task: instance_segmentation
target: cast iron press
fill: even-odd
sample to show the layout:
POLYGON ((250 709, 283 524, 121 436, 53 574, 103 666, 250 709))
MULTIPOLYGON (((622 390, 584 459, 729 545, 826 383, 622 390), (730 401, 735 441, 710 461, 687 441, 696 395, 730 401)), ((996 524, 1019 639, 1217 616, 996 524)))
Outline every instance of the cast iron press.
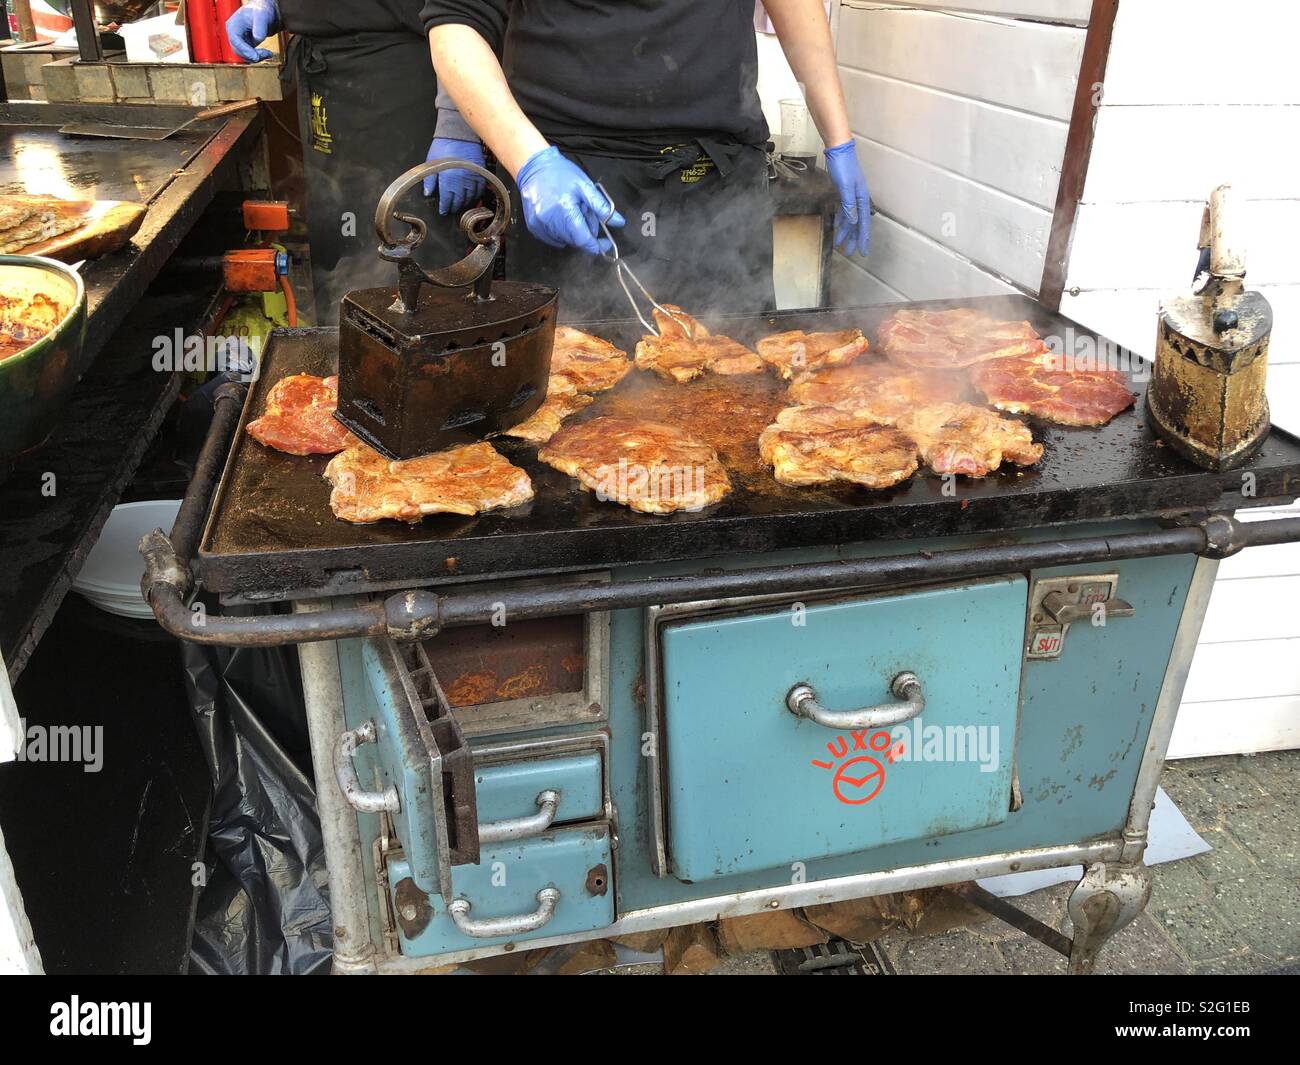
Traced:
POLYGON ((555 325, 557 290, 543 285, 492 279, 492 270, 510 214, 510 198, 504 185, 486 169, 459 160, 443 159, 414 166, 390 185, 376 205, 375 221, 380 257, 398 265, 397 286, 356 290, 343 296, 340 315, 337 418, 360 438, 390 458, 405 459, 482 438, 520 423, 538 410, 546 395, 555 325), (413 254, 428 232, 422 218, 395 210, 400 197, 426 177, 450 169, 467 169, 485 178, 494 195, 495 208, 473 207, 461 216, 460 229, 476 247, 463 260, 432 272, 417 264, 413 254), (392 220, 404 222, 410 229, 400 240, 392 236, 392 220))

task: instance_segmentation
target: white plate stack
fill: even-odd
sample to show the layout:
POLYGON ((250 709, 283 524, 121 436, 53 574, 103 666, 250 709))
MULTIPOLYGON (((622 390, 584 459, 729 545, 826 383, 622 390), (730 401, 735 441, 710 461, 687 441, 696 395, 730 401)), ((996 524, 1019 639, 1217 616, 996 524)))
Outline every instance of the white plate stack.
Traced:
POLYGON ((153 613, 141 594, 140 583, 144 573, 144 563, 138 549, 139 540, 147 533, 159 527, 169 533, 180 506, 177 499, 126 503, 115 507, 73 585, 74 590, 105 611, 124 617, 152 619, 153 613))

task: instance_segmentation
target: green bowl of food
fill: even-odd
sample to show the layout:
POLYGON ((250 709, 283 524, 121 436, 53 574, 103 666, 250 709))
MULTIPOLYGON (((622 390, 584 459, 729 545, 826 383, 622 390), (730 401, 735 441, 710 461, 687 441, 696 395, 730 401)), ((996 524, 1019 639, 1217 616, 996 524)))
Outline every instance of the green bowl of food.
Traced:
POLYGON ((83 358, 86 319, 86 295, 81 275, 63 263, 36 256, 0 255, 0 464, 42 444, 57 421, 61 409, 85 368, 83 358))

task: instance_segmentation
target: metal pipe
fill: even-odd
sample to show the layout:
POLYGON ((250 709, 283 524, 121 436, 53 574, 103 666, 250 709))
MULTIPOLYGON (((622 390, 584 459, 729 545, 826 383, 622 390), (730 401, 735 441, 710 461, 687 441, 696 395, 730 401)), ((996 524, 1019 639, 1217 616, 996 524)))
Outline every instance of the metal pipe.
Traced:
POLYGON ((250 646, 274 646, 288 643, 320 641, 359 635, 382 635, 387 630, 381 603, 372 603, 352 608, 293 615, 266 615, 251 617, 229 617, 189 608, 188 597, 193 584, 189 568, 198 546, 213 491, 223 468, 229 442, 239 423, 246 390, 242 384, 228 383, 216 390, 212 423, 196 462, 195 471, 168 538, 159 529, 144 536, 139 547, 147 568, 140 587, 161 626, 172 634, 196 643, 250 646))
MULTIPOLYGON (((447 627, 489 623, 502 617, 514 621, 708 599, 838 590, 865 590, 942 580, 963 579, 1056 566, 1114 562, 1128 559, 1186 554, 1220 558, 1250 546, 1300 541, 1300 517, 1244 523, 1229 515, 1211 515, 1200 522, 1147 532, 1034 543, 1015 543, 837 561, 766 567, 620 582, 590 582, 544 587, 441 594, 425 589, 408 591, 357 606, 293 616, 220 617, 191 612, 183 601, 189 587, 188 558, 180 555, 159 531, 141 540, 147 568, 142 586, 163 629, 179 637, 205 643, 260 646, 382 635, 404 640, 424 639, 447 627)), ((189 519, 190 492, 176 523, 189 519)))
POLYGON ((1172 555, 1233 553, 1243 547, 1300 540, 1300 517, 1246 523, 1225 515, 1213 515, 1202 522, 1148 532, 1023 544, 1007 544, 849 560, 748 569, 683 576, 522 589, 499 589, 442 596, 429 591, 408 592, 388 599, 389 624, 395 635, 404 635, 408 626, 430 634, 439 628, 491 622, 493 618, 524 620, 577 612, 605 611, 696 600, 844 589, 872 589, 893 585, 985 576, 1030 569, 1172 555))
POLYGON ((173 525, 170 538, 176 556, 188 565, 196 550, 206 516, 212 492, 223 468, 229 441, 238 425, 247 389, 243 384, 228 382, 218 387, 213 400, 213 417, 195 465, 195 470, 173 525))
POLYGON ((952 890, 986 912, 1067 957, 1071 954, 1072 940, 1063 934, 981 887, 974 880, 966 883, 952 886, 952 890))
MULTIPOLYGON (((316 791, 316 803, 329 882, 331 920, 333 932, 333 968, 336 973, 374 972, 374 950, 370 937, 368 887, 358 821, 335 782, 333 738, 346 730, 341 678, 336 646, 326 642, 300 647, 298 651, 316 791)), ((296 604, 300 617, 321 612, 324 604, 296 604)))

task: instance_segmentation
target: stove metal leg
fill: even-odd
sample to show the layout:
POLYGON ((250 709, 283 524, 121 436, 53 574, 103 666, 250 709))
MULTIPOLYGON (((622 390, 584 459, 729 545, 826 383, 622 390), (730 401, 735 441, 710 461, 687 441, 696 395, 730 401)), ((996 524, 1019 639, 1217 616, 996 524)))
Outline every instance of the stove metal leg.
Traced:
POLYGON ((1074 928, 1068 971, 1074 975, 1092 972, 1099 949, 1114 934, 1142 912, 1150 897, 1153 878, 1142 862, 1147 843, 1149 821, 1164 764, 1164 760, 1217 571, 1217 560, 1202 558, 1196 562, 1147 740, 1123 833, 1123 843, 1119 862, 1100 862, 1087 867, 1067 906, 1074 928))
POLYGON ((1082 976, 1092 972, 1099 951, 1112 935, 1128 924, 1142 912, 1151 896, 1152 878, 1149 869, 1141 863, 1114 863, 1098 862, 1088 867, 1068 901, 1068 911, 1073 927, 1073 937, 1069 957, 1068 972, 1082 976))
MULTIPOLYGON (((375 972, 375 965, 367 901, 367 884, 357 817, 338 788, 333 772, 335 739, 346 730, 337 650, 335 642, 301 644, 298 648, 316 788, 316 799, 329 883, 329 893, 333 931, 333 972, 339 974, 375 972)), ((327 603, 296 603, 296 611, 324 609, 327 603)))

